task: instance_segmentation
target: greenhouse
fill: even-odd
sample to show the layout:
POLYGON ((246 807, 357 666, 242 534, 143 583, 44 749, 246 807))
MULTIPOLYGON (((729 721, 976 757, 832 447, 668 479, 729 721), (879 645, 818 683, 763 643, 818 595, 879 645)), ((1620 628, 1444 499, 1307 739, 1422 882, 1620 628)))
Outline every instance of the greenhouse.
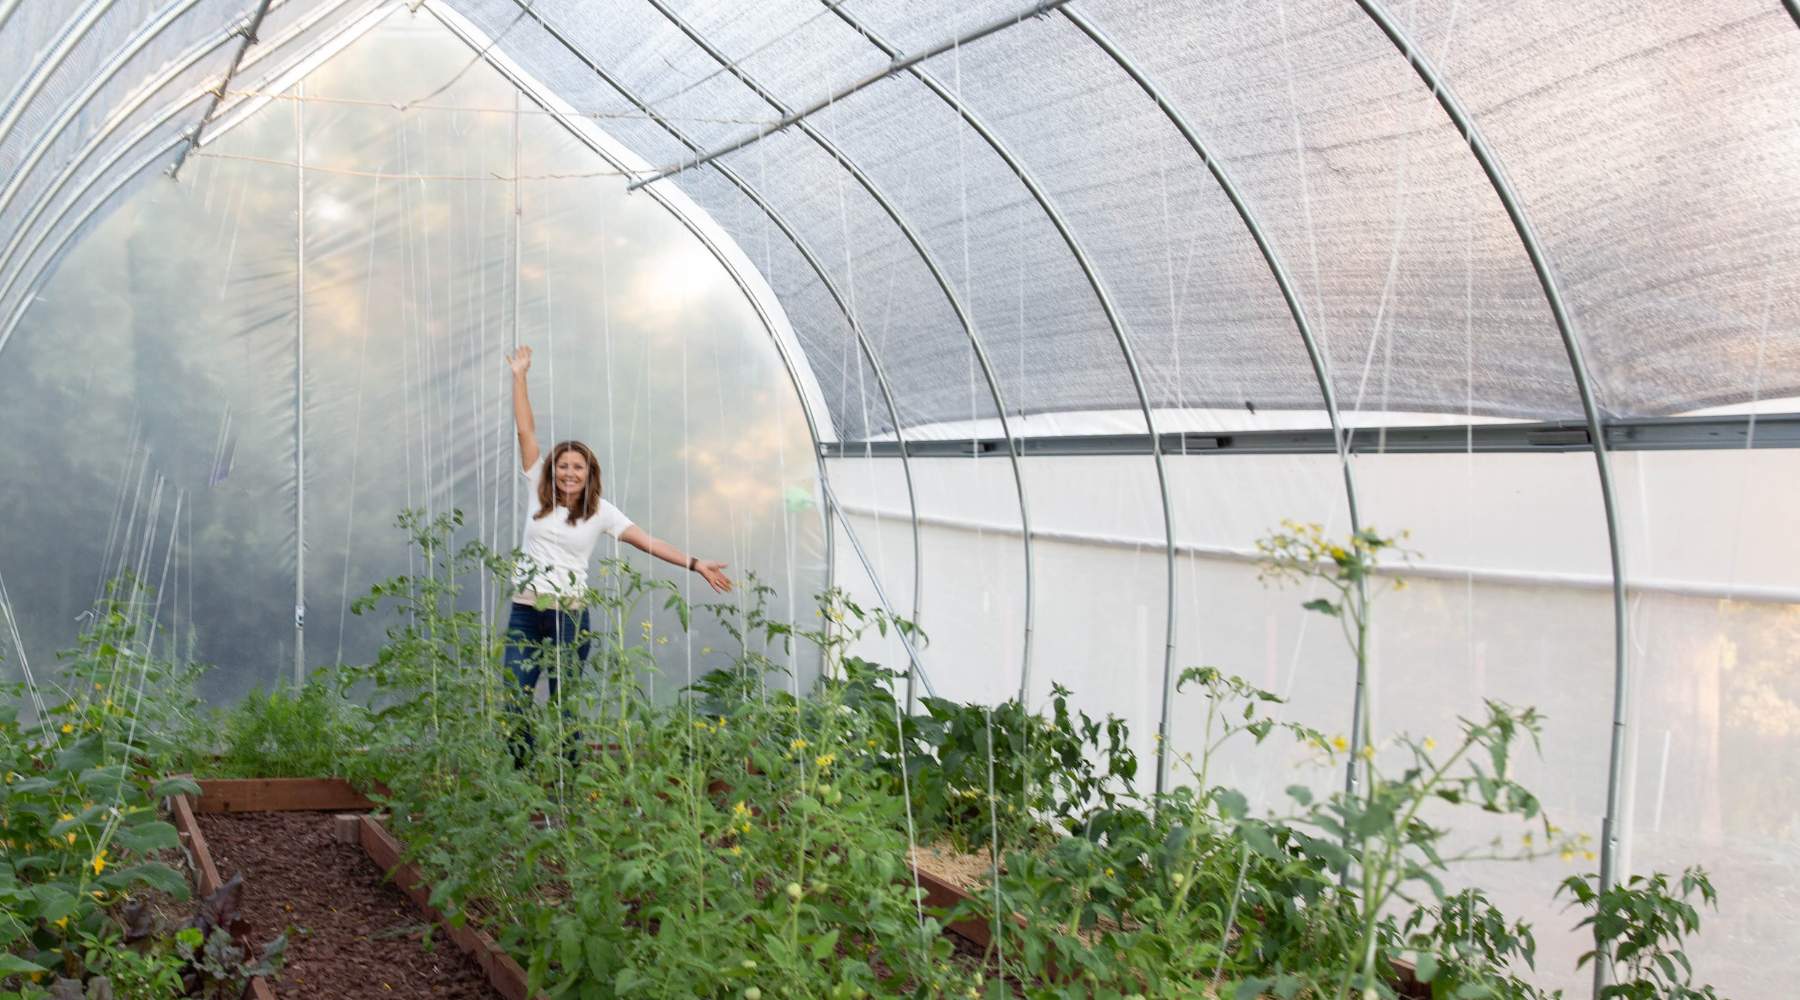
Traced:
POLYGON ((981 0, 604 0, 0 0, 0 907, 0 998, 307 997, 1789 997, 1800 988, 1800 584, 1800 9, 1793 0, 981 0))

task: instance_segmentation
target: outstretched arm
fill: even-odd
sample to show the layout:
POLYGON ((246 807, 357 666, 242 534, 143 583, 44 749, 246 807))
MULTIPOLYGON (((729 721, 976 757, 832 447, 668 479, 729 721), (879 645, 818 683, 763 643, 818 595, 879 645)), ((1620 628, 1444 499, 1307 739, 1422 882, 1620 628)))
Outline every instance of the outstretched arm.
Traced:
POLYGON ((684 567, 700 574, 707 584, 717 593, 729 593, 733 588, 733 581, 722 572, 727 563, 705 561, 688 555, 670 544, 652 536, 634 524, 619 536, 620 540, 666 562, 684 567))
POLYGON ((529 472, 541 454, 535 430, 535 422, 528 396, 527 375, 531 361, 531 347, 520 347, 506 359, 512 372, 513 413, 518 436, 519 450, 522 469, 529 472))

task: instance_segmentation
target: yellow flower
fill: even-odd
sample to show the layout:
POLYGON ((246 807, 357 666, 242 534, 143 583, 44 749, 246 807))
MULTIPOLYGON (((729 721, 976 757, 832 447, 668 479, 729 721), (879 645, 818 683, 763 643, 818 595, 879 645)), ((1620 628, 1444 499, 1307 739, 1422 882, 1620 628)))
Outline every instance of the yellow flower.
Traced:
POLYGON ((1562 861, 1567 862, 1573 861, 1576 855, 1572 849, 1564 848, 1560 855, 1562 861))
POLYGON ((53 922, 56 927, 60 929, 66 928, 68 921, 68 916, 64 916, 53 922))
POLYGON ((871 739, 866 740, 866 746, 871 749, 875 748, 879 745, 876 739, 871 738, 871 739))
POLYGON ((734 844, 728 851, 734 857, 742 855, 742 847, 734 844))
POLYGON ((805 749, 809 744, 804 738, 796 738, 790 742, 790 750, 795 752, 805 749))
POLYGON ((1110 866, 1105 868, 1104 873, 1106 876, 1110 877, 1114 875, 1114 869, 1110 866))
POLYGON ((103 849, 92 859, 91 864, 94 874, 97 876, 102 873, 107 863, 106 858, 108 851, 103 849))
POLYGON ((1591 862, 1595 860, 1596 856, 1594 852, 1590 850, 1584 850, 1582 853, 1583 860, 1591 862))
POLYGON ((61 726, 61 732, 64 734, 69 734, 73 732, 74 728, 72 724, 66 723, 61 726))
POLYGON ((822 769, 829 768, 835 761, 835 755, 829 753, 820 755, 815 758, 815 765, 822 769))
POLYGON ((66 812, 59 814, 59 820, 64 821, 72 820, 74 817, 71 813, 66 812))
POLYGON ((749 811, 747 805, 744 801, 741 800, 734 804, 733 811, 734 815, 741 816, 748 815, 749 811))
POLYGON ((1360 753, 1363 758, 1367 761, 1372 761, 1376 754, 1375 748, 1371 745, 1365 744, 1360 753))
POLYGON ((1533 833, 1528 832, 1523 835, 1522 842, 1528 847, 1532 845, 1533 841, 1533 833))
POLYGON ((713 652, 713 648, 709 646, 703 646, 702 651, 703 655, 706 654, 710 654, 713 652))
POLYGON ((66 834, 66 840, 68 844, 72 845, 76 842, 77 836, 75 832, 71 831, 66 834))
POLYGON ((748 822, 744 822, 740 828, 741 833, 747 834, 752 831, 752 825, 748 822))
POLYGON ((668 636, 659 636, 656 641, 658 645, 666 645, 668 642, 668 636))
POLYGON ((1342 735, 1332 737, 1331 744, 1334 749, 1340 752, 1346 751, 1349 745, 1347 740, 1342 735))

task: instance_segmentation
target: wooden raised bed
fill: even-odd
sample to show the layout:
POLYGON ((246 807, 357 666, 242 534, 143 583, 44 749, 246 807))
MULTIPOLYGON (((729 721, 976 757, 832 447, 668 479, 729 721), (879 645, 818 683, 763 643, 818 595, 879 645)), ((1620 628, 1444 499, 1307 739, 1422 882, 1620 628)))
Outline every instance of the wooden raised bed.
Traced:
MULTIPOLYGON (((527 992, 525 971, 485 932, 468 927, 452 928, 429 903, 431 889, 414 865, 400 863, 405 849, 368 812, 377 806, 342 779, 297 778, 293 779, 198 779, 201 794, 195 802, 182 793, 172 797, 171 805, 179 835, 192 853, 202 896, 215 891, 222 883, 196 818, 196 813, 309 811, 365 813, 357 817, 338 816, 339 838, 359 844, 375 864, 398 886, 429 919, 443 927, 454 944, 479 965, 496 991, 508 1000, 544 1000, 527 992)), ((247 994, 256 1000, 277 1000, 267 983, 259 977, 252 980, 247 994)))

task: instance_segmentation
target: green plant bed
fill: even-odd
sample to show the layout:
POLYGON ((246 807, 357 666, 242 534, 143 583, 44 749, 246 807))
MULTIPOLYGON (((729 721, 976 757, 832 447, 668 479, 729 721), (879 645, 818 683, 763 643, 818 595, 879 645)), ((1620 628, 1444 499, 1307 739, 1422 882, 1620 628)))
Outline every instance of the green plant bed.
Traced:
MULTIPOLYGON (((1279 699, 1213 667, 1184 670, 1177 687, 1205 719, 1170 751, 1170 792, 1144 792, 1126 723, 1084 715, 1060 686, 1043 707, 927 699, 912 713, 895 700, 907 678, 850 654, 867 632, 917 629, 832 592, 821 595, 816 629, 768 617, 769 589, 751 580, 745 604, 688 606, 675 586, 609 561, 587 595, 593 655, 565 675, 554 705, 527 705, 501 664, 503 637, 460 595, 482 573, 510 581, 513 561, 474 545, 452 546, 457 518, 403 517, 430 572, 380 583, 353 607, 388 621, 387 641, 375 661, 322 672, 305 688, 252 699, 225 714, 235 750, 195 729, 179 683, 145 687, 155 657, 139 656, 134 686, 116 673, 116 643, 90 657, 102 688, 151 690, 123 756, 150 774, 214 755, 248 768, 260 760, 317 761, 372 793, 447 921, 485 926, 525 973, 528 989, 554 997, 1166 997, 1397 998, 1410 965, 1432 998, 1526 1000, 1553 995, 1533 986, 1533 929, 1498 912, 1480 891, 1447 889, 1462 862, 1588 856, 1584 838, 1556 828, 1512 772, 1518 754, 1533 750, 1542 719, 1534 710, 1488 702, 1438 744, 1422 735, 1350 740, 1289 721, 1279 699), (687 627, 692 613, 711 615, 736 648, 700 651, 699 679, 671 701, 646 696, 660 640, 644 609, 659 603, 687 627), (1215 780, 1213 758, 1228 743, 1301 749, 1310 762, 1279 803, 1257 803, 1215 780), (947 906, 930 906, 910 853, 918 843, 987 851, 989 880, 947 906), (1450 822, 1470 813, 1514 829, 1476 852, 1452 852, 1450 822), (824 676, 804 697, 791 694, 781 670, 797 643, 817 650, 824 676), (945 927, 997 929, 978 953, 957 949, 945 927)), ((1610 997, 1703 997, 1680 951, 1712 889, 1698 872, 1598 891, 1590 876, 1562 888, 1605 949, 1589 957, 1622 977, 1610 997)), ((1264 542, 1272 580, 1303 578, 1328 596, 1305 604, 1344 625, 1349 669, 1366 670, 1374 563, 1394 541, 1368 532, 1332 544, 1313 526, 1292 526, 1264 542)), ((41 739, 14 727, 12 759, 45 753, 41 739)))

